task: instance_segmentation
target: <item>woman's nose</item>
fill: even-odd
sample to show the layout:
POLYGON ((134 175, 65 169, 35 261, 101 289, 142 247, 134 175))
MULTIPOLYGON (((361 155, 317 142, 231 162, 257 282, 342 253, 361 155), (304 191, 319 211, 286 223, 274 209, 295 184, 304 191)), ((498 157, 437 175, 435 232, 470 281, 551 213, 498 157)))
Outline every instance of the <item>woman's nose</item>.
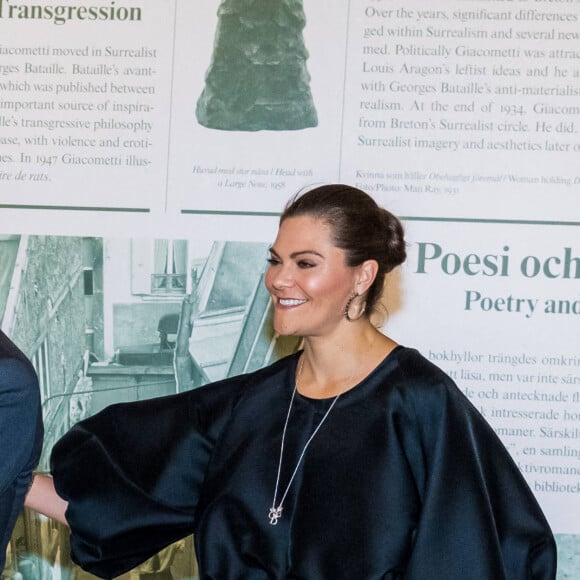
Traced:
POLYGON ((281 265, 271 266, 267 273, 266 280, 268 285, 277 290, 290 287, 293 285, 294 282, 290 267, 279 264, 281 265))

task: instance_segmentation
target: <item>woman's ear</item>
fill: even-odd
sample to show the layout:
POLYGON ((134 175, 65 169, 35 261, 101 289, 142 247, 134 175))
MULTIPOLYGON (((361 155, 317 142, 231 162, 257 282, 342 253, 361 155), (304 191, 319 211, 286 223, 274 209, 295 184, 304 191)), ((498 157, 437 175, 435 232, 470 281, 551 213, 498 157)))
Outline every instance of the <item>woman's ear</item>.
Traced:
POLYGON ((367 260, 358 266, 358 275, 355 288, 358 295, 363 295, 371 286, 376 278, 379 268, 377 260, 367 260))

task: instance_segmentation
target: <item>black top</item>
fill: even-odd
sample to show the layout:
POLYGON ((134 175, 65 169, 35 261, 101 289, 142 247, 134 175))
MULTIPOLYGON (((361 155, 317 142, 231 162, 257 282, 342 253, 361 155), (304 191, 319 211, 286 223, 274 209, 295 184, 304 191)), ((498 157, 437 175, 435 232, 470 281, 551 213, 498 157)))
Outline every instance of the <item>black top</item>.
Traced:
POLYGON ((25 494, 31 479, 32 471, 37 464, 40 456, 43 438, 43 430, 38 383, 34 369, 26 357, 2 331, 0 331, 0 573, 4 568, 6 548, 18 515, 22 509, 25 494))
MULTIPOLYGON (((555 577, 555 545, 549 526, 521 474, 496 435, 448 376, 412 349, 398 346, 365 380, 341 396, 309 446, 285 501, 283 516, 275 526, 269 524, 268 513, 273 498, 283 427, 295 381, 296 354, 255 373, 229 379, 175 396, 113 406, 74 427, 54 448, 52 466, 58 493, 70 502, 67 514, 72 530, 72 558, 92 573, 110 578, 131 568, 167 544, 194 531, 201 579, 340 579, 551 580, 555 577)), ((297 394, 289 420, 279 496, 285 488, 304 445, 333 400, 315 400, 297 394)))

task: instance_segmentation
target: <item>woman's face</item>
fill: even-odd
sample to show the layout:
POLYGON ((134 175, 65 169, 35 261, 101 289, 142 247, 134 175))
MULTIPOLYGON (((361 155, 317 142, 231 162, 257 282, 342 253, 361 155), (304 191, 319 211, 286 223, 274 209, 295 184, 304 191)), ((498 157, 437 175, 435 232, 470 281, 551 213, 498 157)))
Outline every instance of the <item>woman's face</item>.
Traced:
POLYGON ((312 336, 322 336, 330 334, 345 322, 343 311, 346 303, 355 288, 358 271, 358 267, 348 267, 345 262, 345 252, 332 244, 330 226, 323 221, 307 216, 287 218, 281 225, 277 237, 270 250, 270 265, 266 273, 265 284, 272 298, 274 309, 274 330, 281 335, 312 336))

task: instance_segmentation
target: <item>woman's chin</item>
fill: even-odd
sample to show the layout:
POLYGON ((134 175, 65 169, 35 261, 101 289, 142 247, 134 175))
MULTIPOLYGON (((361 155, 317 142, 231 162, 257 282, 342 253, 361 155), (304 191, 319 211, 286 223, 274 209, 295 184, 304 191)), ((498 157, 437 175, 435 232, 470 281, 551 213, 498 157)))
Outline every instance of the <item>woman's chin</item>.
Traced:
POLYGON ((297 329, 291 326, 282 324, 276 324, 274 321, 273 327, 276 333, 280 336, 301 336, 297 329))

